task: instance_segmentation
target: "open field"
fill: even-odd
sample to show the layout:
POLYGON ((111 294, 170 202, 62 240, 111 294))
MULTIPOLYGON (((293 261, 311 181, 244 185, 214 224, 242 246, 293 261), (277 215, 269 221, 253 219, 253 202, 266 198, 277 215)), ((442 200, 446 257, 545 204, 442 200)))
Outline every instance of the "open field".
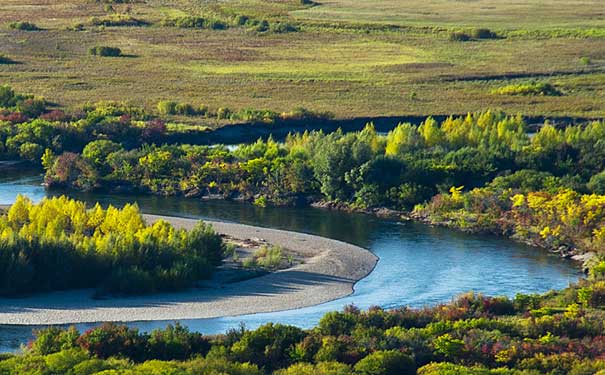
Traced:
MULTIPOLYGON (((506 4, 493 0, 463 2, 446 0, 423 2, 419 0, 330 1, 314 6, 302 6, 296 1, 203 1, 184 0, 173 2, 154 0, 117 5, 110 11, 103 5, 87 0, 5 0, 0 5, 0 52, 19 63, 0 65, 0 82, 12 85, 19 91, 43 95, 49 100, 73 108, 101 100, 126 100, 153 110, 159 100, 172 100, 207 105, 211 108, 228 107, 236 110, 248 107, 287 111, 300 106, 319 111, 331 111, 338 117, 457 114, 491 108, 530 115, 596 117, 605 117, 605 21, 600 1, 529 0, 506 4), (213 15, 225 19, 234 15, 245 15, 274 22, 289 22, 298 28, 297 33, 253 32, 248 27, 230 27, 225 30, 193 29, 161 26, 161 20, 187 15, 213 15), (561 96, 519 96, 494 94, 494 90, 509 84, 524 83, 532 79, 553 84, 562 92, 561 96), (148 22, 150 26, 108 27, 90 26, 90 18, 128 12, 131 17, 148 22), (469 30, 477 27, 489 27, 503 38, 464 42, 448 40, 451 30, 469 30), (103 45, 121 48, 126 57, 105 58, 88 55, 88 48, 103 45), (9 23, 23 20, 35 23, 42 31, 22 31, 9 28, 9 23), (83 24, 83 31, 72 30, 75 24, 83 24)), ((195 123, 210 121, 191 117, 182 121, 195 123)))
POLYGON ((377 0, 368 1, 346 0, 328 0, 320 2, 322 6, 291 12, 294 16, 306 19, 355 22, 365 22, 400 25, 455 27, 483 27, 504 30, 524 29, 529 30, 550 30, 558 28, 605 28, 605 12, 602 1, 596 0, 572 1, 562 0, 519 0, 511 1, 489 0, 377 0))

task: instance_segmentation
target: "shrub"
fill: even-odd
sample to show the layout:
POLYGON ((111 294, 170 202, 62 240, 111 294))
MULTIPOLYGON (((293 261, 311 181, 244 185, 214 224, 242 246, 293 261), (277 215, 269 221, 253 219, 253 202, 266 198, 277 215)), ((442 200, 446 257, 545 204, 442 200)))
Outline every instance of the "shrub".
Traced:
POLYGON ((5 55, 1 54, 0 55, 0 65, 4 65, 15 64, 16 62, 12 59, 5 55))
POLYGON ((562 92, 549 83, 530 82, 530 83, 508 85, 492 91, 492 93, 502 95, 506 95, 533 96, 561 96, 562 92))
POLYGON ((104 46, 94 46, 96 47, 91 47, 89 50, 89 54, 94 56, 111 57, 117 57, 122 56, 122 52, 120 48, 104 46))
POLYGON ((471 39, 471 36, 464 32, 458 31, 450 33, 449 40, 452 41, 459 41, 463 42, 472 40, 471 39))
POLYGON ((160 101, 157 106, 158 112, 162 115, 174 115, 177 113, 176 108, 178 104, 177 102, 173 101, 160 101))
POLYGON ((175 107, 175 112, 180 115, 189 116, 193 116, 197 114, 196 110, 195 109, 191 104, 185 103, 178 103, 175 107))
POLYGON ((221 20, 212 18, 207 18, 195 16, 188 16, 186 17, 181 17, 163 20, 161 23, 162 26, 169 26, 183 28, 192 28, 207 29, 220 30, 225 29, 229 26, 221 20))
POLYGON ((22 159, 27 160, 33 162, 38 162, 42 156, 44 151, 44 147, 36 143, 30 142, 24 142, 19 148, 19 155, 22 159))
POLYGON ((471 36, 474 39, 495 39, 499 36, 495 33, 490 30, 485 28, 477 28, 472 31, 471 36))
POLYGON ((251 18, 245 15, 236 15, 233 19, 233 23, 238 26, 242 26, 247 24, 249 21, 250 19, 251 18))
POLYGON ((592 193, 601 195, 605 195, 605 171, 603 171, 599 173, 592 176, 587 184, 587 187, 592 193))
POLYGON ((304 333, 300 328, 296 327, 279 324, 268 323, 253 331, 248 331, 244 333, 241 339, 232 345, 232 351, 235 359, 241 362, 250 362, 271 370, 288 366, 290 362, 289 353, 294 347, 294 345, 304 338, 304 333))
POLYGON ((23 100, 17 103, 16 107, 17 111, 23 114, 28 117, 33 118, 37 117, 44 113, 46 109, 46 102, 42 99, 39 98, 35 99, 29 99, 23 100))
POLYGON ((367 356, 358 362, 354 367, 356 372, 362 375, 412 375, 416 374, 416 366, 413 359, 410 356, 395 350, 390 350, 388 351, 377 351, 367 356))
POLYGON ((116 27, 123 26, 145 26, 150 24, 145 21, 138 19, 126 14, 115 14, 109 16, 98 18, 100 17, 92 17, 90 20, 90 24, 94 26, 116 27))
POLYGON ((225 107, 222 107, 218 109, 216 113, 216 117, 219 119, 230 119, 232 113, 230 109, 225 107))
POLYGON ((265 20, 262 20, 251 29, 252 31, 259 32, 264 32, 269 31, 270 27, 269 22, 265 20))
POLYGON ((33 354, 45 355, 58 352, 62 350, 73 348, 76 346, 76 341, 79 336, 79 332, 73 326, 68 329, 61 329, 57 327, 50 327, 33 332, 35 337, 33 341, 29 343, 28 348, 33 354))
POLYGON ((38 26, 32 23, 28 22, 13 22, 8 26, 12 29, 24 31, 38 31, 42 29, 38 27, 38 26))
POLYGON ((298 30, 295 26, 288 23, 282 23, 276 23, 271 25, 270 27, 270 31, 276 33, 282 33, 297 32, 298 30))
POLYGON ((184 360, 196 355, 200 355, 205 356, 210 349, 210 341, 201 334, 189 332, 189 330, 178 323, 174 325, 169 325, 164 329, 158 329, 151 332, 148 341, 148 356, 155 359, 166 360, 184 360))
POLYGON ((317 328, 321 334, 326 335, 332 336, 349 335, 356 323, 356 320, 354 315, 343 312, 329 312, 324 315, 320 320, 318 324, 317 328))
POLYGON ((118 325, 111 323, 105 323, 100 326, 88 330, 77 339, 77 344, 91 354, 99 358, 105 359, 110 357, 120 355, 136 360, 144 359, 145 349, 145 345, 144 338, 139 333, 137 329, 132 329, 124 325, 118 325))
POLYGON ((244 261, 245 266, 250 267, 258 266, 269 269, 276 269, 280 267, 284 259, 282 248, 278 246, 263 246, 254 253, 252 258, 244 261))
MULTIPOLYGON (((111 207, 104 211, 99 205, 89 210, 83 203, 63 197, 48 199, 37 205, 20 196, 7 214, 0 216, 0 227, 5 241, 0 241, 0 294, 9 295, 27 292, 88 287, 104 288, 110 292, 121 293, 143 293, 176 289, 191 285, 194 281, 209 277, 214 269, 221 261, 224 248, 221 239, 210 227, 200 223, 188 231, 176 229, 166 222, 161 221, 147 226, 136 206, 128 205, 121 210, 111 207)), ((52 168, 55 172, 55 179, 71 180, 80 185, 93 185, 96 178, 95 174, 82 176, 90 166, 85 160, 72 154, 65 153, 54 160, 52 168)), ((107 153, 111 149, 111 145, 102 149, 100 154, 107 153)))

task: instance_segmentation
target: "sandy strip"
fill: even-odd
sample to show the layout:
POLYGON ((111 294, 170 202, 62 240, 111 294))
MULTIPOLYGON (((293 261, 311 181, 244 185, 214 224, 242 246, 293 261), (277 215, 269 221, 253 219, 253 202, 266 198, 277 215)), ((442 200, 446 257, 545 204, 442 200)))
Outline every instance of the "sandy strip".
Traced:
MULTIPOLYGON (((107 321, 140 321, 208 318, 285 310, 315 305, 343 297, 352 293, 354 283, 368 275, 373 270, 378 258, 365 249, 339 241, 311 235, 245 225, 212 221, 205 221, 213 225, 217 232, 241 239, 252 238, 262 238, 274 245, 278 245, 307 257, 306 262, 292 268, 244 281, 225 285, 219 289, 198 289, 175 293, 158 294, 149 296, 115 298, 103 300, 92 300, 92 290, 82 290, 51 293, 24 298, 10 299, 0 298, 0 324, 34 325, 53 324, 85 323, 107 321)), ((191 228, 198 220, 145 215, 146 220, 151 223, 161 218, 180 228, 191 228)))

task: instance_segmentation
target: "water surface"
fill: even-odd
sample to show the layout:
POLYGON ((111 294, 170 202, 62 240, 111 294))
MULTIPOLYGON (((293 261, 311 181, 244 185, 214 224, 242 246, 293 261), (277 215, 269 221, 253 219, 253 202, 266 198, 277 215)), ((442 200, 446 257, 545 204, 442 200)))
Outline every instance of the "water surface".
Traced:
MULTIPOLYGON (((203 201, 182 198, 149 196, 69 193, 75 198, 105 204, 121 205, 135 201, 145 213, 221 220, 309 233, 344 241, 367 248, 380 258, 375 270, 367 277, 356 284, 354 293, 350 296, 320 305, 289 311, 207 319, 183 320, 179 321, 192 329, 206 333, 221 333, 244 322, 250 329, 269 321, 291 324, 306 328, 314 325, 325 312, 340 309, 350 303, 364 309, 374 305, 389 308, 407 305, 417 307, 449 301, 458 294, 472 290, 490 295, 503 295, 512 297, 517 293, 540 293, 553 289, 563 288, 580 277, 577 267, 572 263, 548 254, 544 251, 515 243, 495 236, 472 235, 412 222, 401 223, 380 219, 369 215, 345 213, 311 208, 261 208, 242 203, 221 201, 203 201)), ((8 172, 0 170, 0 204, 12 203, 18 194, 26 195, 37 201, 48 195, 42 187, 39 173, 25 170, 8 172)), ((32 327, 0 326, 0 351, 13 350, 31 337, 32 327)), ((144 330, 166 326, 167 321, 130 323, 144 330)), ((83 324, 77 327, 84 329, 90 325, 83 324)))

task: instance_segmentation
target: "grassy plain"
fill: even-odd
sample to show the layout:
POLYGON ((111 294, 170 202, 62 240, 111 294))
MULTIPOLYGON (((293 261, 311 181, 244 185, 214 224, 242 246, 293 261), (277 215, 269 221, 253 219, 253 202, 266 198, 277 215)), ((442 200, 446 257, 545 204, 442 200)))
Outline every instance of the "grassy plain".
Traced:
POLYGON ((366 116, 457 114, 492 108, 530 115, 594 117, 605 117, 605 11, 600 0, 518 0, 512 3, 493 0, 462 1, 450 0, 332 0, 312 5, 302 5, 296 0, 244 1, 149 0, 113 5, 113 11, 92 0, 5 0, 0 3, 0 52, 19 63, 0 66, 0 82, 12 85, 19 91, 43 95, 49 100, 73 108, 101 100, 124 100, 153 109, 159 100, 173 100, 236 109, 248 107, 287 111, 300 106, 319 111, 332 111, 339 119, 366 116), (275 22, 289 22, 300 30, 291 33, 255 32, 245 27, 232 27, 226 30, 186 29, 159 25, 162 20, 181 16, 210 14, 227 19, 238 14, 275 22), (515 96, 494 94, 502 86, 525 83, 530 80, 551 83, 562 92, 561 96, 515 96), (149 22, 151 26, 131 27, 99 27, 90 25, 90 18, 128 12, 132 17, 149 22), (449 41, 450 32, 457 30, 469 31, 477 27, 488 27, 502 38, 467 42, 449 41), (126 57, 105 58, 88 55, 88 49, 96 44, 121 48, 126 57), (44 29, 36 32, 13 30, 8 25, 12 22, 27 20, 44 29), (84 30, 74 31, 75 24, 84 24, 84 30))

